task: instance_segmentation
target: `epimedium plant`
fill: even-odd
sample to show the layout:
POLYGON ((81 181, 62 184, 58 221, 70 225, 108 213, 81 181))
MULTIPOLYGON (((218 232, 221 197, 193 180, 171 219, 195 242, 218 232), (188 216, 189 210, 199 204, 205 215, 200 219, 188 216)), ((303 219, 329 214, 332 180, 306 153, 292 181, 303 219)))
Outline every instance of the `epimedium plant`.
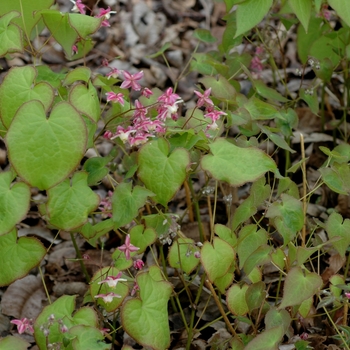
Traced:
MULTIPOLYGON (((307 203, 315 189, 323 185, 340 194, 349 194, 349 145, 343 144, 322 150, 328 158, 319 170, 321 178, 308 193, 304 174, 302 195, 290 175, 300 167, 305 171, 305 155, 291 167, 291 139, 298 122, 294 108, 302 99, 313 112, 323 116, 325 105, 319 103, 318 90, 324 95, 332 85, 332 75, 341 72, 348 78, 350 5, 337 0, 274 1, 263 0, 258 8, 253 0, 227 0, 226 30, 217 51, 206 53, 194 52, 188 69, 202 74, 194 93, 198 101, 182 115, 179 108, 184 103, 173 86, 164 91, 141 86, 142 72, 132 73, 112 68, 106 76, 92 72, 87 66, 81 66, 64 73, 56 73, 40 63, 40 50, 35 39, 45 27, 62 48, 68 60, 84 57, 93 47, 93 34, 102 26, 108 26, 111 9, 91 9, 91 15, 86 15, 86 6, 79 0, 74 3, 73 13, 61 13, 50 0, 21 1, 15 0, 0 6, 0 56, 10 57, 15 52, 30 52, 34 65, 10 68, 0 86, 1 135, 5 141, 10 167, 0 172, 0 286, 7 286, 39 266, 48 250, 36 238, 17 237, 17 224, 24 220, 33 202, 48 227, 70 232, 73 244, 78 233, 93 247, 99 247, 102 238, 112 232, 123 233, 126 241, 113 252, 113 266, 105 266, 91 276, 86 272, 83 256, 77 251, 89 288, 82 307, 76 310, 75 296, 65 295, 48 304, 35 320, 12 320, 20 332, 32 332, 40 349, 111 349, 120 327, 145 348, 165 349, 170 347, 171 339, 167 304, 180 313, 189 348, 199 329, 195 323, 196 309, 206 288, 210 293, 232 337, 220 345, 236 349, 276 349, 286 336, 289 340, 293 335, 292 320, 308 317, 315 307, 323 309, 334 326, 337 339, 348 349, 349 328, 334 323, 329 307, 344 308, 345 323, 349 288, 346 284, 347 267, 342 275, 334 273, 325 285, 314 258, 334 251, 345 260, 350 242, 348 235, 349 220, 333 211, 323 223, 318 219, 313 227, 307 220, 307 203), (271 44, 259 25, 265 17, 273 14, 283 25, 286 32, 294 24, 298 24, 298 52, 301 63, 301 87, 297 95, 288 90, 287 76, 278 70, 271 44), (182 233, 180 223, 168 205, 184 185, 189 212, 194 211, 200 234, 197 241, 182 233), (250 195, 243 200, 225 225, 216 222, 216 204, 220 193, 224 196, 229 213, 235 188, 250 183, 250 195), (284 87, 283 94, 256 77, 268 61, 284 87), (83 159, 86 151, 95 147, 102 136, 114 144, 109 155, 83 159), (270 142, 285 152, 285 164, 279 164, 258 146, 260 142, 270 142), (272 290, 263 279, 264 268, 273 265, 280 275, 277 290, 272 290), (200 197, 206 197, 210 213, 210 233, 205 235, 199 208, 200 197), (105 198, 99 198, 94 189, 107 176, 114 190, 105 198), (154 265, 145 267, 141 254, 157 246, 159 258, 155 256, 154 265), (308 63, 316 75, 311 86, 302 86, 303 73, 308 63), (257 46, 254 56, 235 50, 246 39, 257 46), (328 3, 342 20, 340 29, 334 29, 329 22, 328 3), (203 171, 208 186, 198 193, 194 190, 193 181, 203 171), (242 73, 251 84, 249 92, 243 95, 237 78, 242 73), (181 287, 175 286, 168 274, 169 267, 176 271, 181 287), (45 200, 32 199, 31 188, 36 188, 45 194, 45 200), (188 319, 180 299, 184 294, 191 305, 188 319), (238 324, 247 324, 252 332, 241 332, 238 324), (118 155, 122 167, 116 170, 115 161, 118 155), (328 237, 317 234, 317 229, 323 229, 328 237), (130 98, 130 92, 138 93, 138 99, 130 98), (235 136, 229 131, 233 128, 239 130, 235 136), (265 214, 257 217, 262 206, 265 214)), ((0 345, 14 349, 27 349, 26 342, 13 337, 0 339, 0 345)), ((334 126, 347 142, 348 136, 341 123, 346 123, 347 95, 344 91, 343 101, 344 115, 334 126)), ((209 31, 199 29, 193 34, 201 42, 208 43, 214 40, 209 31)), ((305 349, 308 343, 304 335, 295 344, 296 349, 305 349)), ((157 54, 163 56, 171 44, 166 44, 157 54)))

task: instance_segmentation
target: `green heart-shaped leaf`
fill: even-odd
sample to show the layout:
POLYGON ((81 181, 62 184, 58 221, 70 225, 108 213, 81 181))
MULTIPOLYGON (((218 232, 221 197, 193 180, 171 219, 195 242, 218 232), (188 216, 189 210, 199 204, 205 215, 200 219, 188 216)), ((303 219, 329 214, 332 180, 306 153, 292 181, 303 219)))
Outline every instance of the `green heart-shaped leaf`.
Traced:
POLYGON ((210 147, 212 155, 205 155, 202 159, 201 164, 203 169, 211 173, 213 177, 219 180, 227 182, 233 186, 240 186, 245 183, 252 182, 256 180, 268 171, 276 171, 276 164, 266 153, 256 148, 241 148, 234 145, 222 138, 218 138, 210 147))
POLYGON ((235 259, 235 253, 232 247, 228 243, 221 239, 216 236, 213 240, 213 245, 206 241, 203 245, 201 252, 201 258, 202 264, 205 270, 210 281, 213 282, 218 278, 226 274, 235 259))
MULTIPOLYGON (((112 312, 116 310, 122 303, 129 292, 129 289, 126 283, 127 282, 119 281, 115 287, 109 287, 107 283, 98 283, 104 280, 109 276, 116 277, 120 271, 114 267, 105 267, 94 274, 90 288, 90 292, 93 299, 96 300, 97 305, 101 305, 107 312, 112 312), (117 294, 121 296, 120 298, 116 297, 109 303, 104 302, 102 298, 95 299, 95 296, 99 294, 106 294, 111 292, 117 294)), ((125 279, 125 276, 120 277, 125 279)))
POLYGON ((63 48, 68 59, 76 58, 80 58, 82 54, 86 53, 85 46, 89 46, 89 50, 92 48, 87 37, 97 31, 101 24, 103 18, 96 18, 91 16, 87 16, 79 14, 69 13, 62 13, 56 10, 46 10, 41 12, 43 18, 46 25, 55 39, 63 48), (82 39, 78 43, 78 54, 73 55, 72 46, 77 42, 78 38, 82 39))
POLYGON ((17 350, 26 350, 30 347, 30 343, 29 343, 21 338, 20 338, 17 336, 8 336, 4 338, 1 338, 0 341, 0 348, 6 349, 17 350))
POLYGON ((29 209, 30 197, 30 188, 26 184, 22 183, 16 183, 12 186, 12 182, 16 175, 10 171, 5 171, 7 172, 0 173, 0 236, 12 230, 17 223, 24 218, 26 214, 29 209))
POLYGON ((129 183, 122 183, 118 185, 113 194, 112 200, 112 204, 113 220, 116 224, 116 227, 120 227, 124 226, 129 223, 138 215, 138 211, 146 202, 148 196, 153 196, 154 194, 150 191, 140 186, 135 186, 132 190, 132 185, 130 181, 129 183))
MULTIPOLYGON (((37 73, 36 69, 34 67, 27 66, 23 67, 15 67, 10 70, 5 77, 4 80, 0 86, 0 114, 3 124, 8 129, 18 109, 26 102, 33 100, 39 100, 44 105, 45 114, 51 106, 54 96, 54 92, 52 88, 48 83, 42 82, 35 84, 35 80, 37 73)), ((25 138, 29 138, 27 134, 25 138)))
POLYGON ((319 275, 315 273, 311 273, 299 267, 294 267, 289 271, 285 280, 283 297, 280 306, 279 304, 279 309, 282 309, 288 306, 292 306, 301 304, 305 300, 309 298, 315 294, 321 287, 323 283, 322 279, 319 275))
POLYGON ((240 231, 239 236, 237 249, 237 253, 239 258, 239 268, 242 269, 245 262, 254 251, 261 246, 267 243, 268 238, 267 233, 264 229, 258 229, 257 225, 252 224, 246 226, 240 231))
MULTIPOLYGON (((78 331, 75 327, 89 326, 92 335, 98 327, 98 318, 94 310, 88 307, 80 308, 73 317, 72 314, 75 308, 75 300, 76 296, 72 296, 64 295, 49 305, 45 307, 35 321, 34 326, 34 334, 36 342, 41 350, 47 350, 47 343, 63 343, 64 338, 71 341, 78 338, 78 344, 80 344, 82 335, 77 334, 81 331, 86 338, 86 328, 84 327, 78 331), (61 332, 61 326, 62 322, 68 329, 68 332, 61 332), (55 316, 51 326, 48 326, 48 320, 52 318, 51 314, 55 316), (43 330, 49 329, 49 335, 45 336, 43 330), (61 319, 61 325, 59 322, 61 319)), ((97 336, 97 338, 89 345, 91 349, 109 349, 108 345, 102 342, 102 337, 97 336), (103 343, 105 347, 101 348, 99 343, 103 343)), ((74 347, 74 349, 86 349, 86 347, 81 347, 74 347)))
POLYGON ((127 300, 123 306, 121 312, 122 323, 125 330, 140 344, 144 346, 159 350, 167 349, 170 344, 170 333, 168 319, 167 304, 172 291, 172 287, 170 283, 163 280, 160 271, 157 267, 152 266, 149 272, 139 273, 136 277, 136 281, 140 289, 139 293, 139 297, 127 300))
POLYGON ((94 327, 81 325, 77 325, 72 327, 69 331, 69 337, 72 337, 72 343, 73 349, 81 350, 85 349, 94 350, 106 350, 111 349, 111 344, 107 344, 103 341, 104 337, 103 333, 98 329, 94 327))
POLYGON ((100 200, 99 196, 91 190, 87 183, 88 174, 84 172, 76 172, 71 180, 68 179, 62 182, 48 190, 48 195, 49 199, 46 206, 46 211, 48 215, 49 222, 58 228, 69 231, 83 225, 87 220, 88 214, 95 209, 96 209, 99 204, 100 200))
POLYGON ((270 329, 280 325, 282 325, 285 333, 286 332, 290 326, 291 322, 291 317, 287 310, 283 309, 279 310, 273 307, 271 307, 269 311, 267 313, 265 317, 265 321, 266 329, 270 329))
POLYGON ((38 240, 34 238, 22 237, 17 240, 17 233, 15 229, 13 231, 0 237, 0 264, 1 268, 0 279, 0 286, 6 286, 18 279, 23 277, 28 274, 30 270, 37 266, 44 257, 46 253, 46 249, 38 240))
POLYGON ((278 349, 278 345, 280 342, 284 334, 284 330, 282 326, 278 326, 267 330, 259 334, 251 341, 248 344, 244 349, 245 350, 274 350, 278 349))
POLYGON ((167 207, 168 203, 185 180, 186 176, 186 169, 190 161, 188 152, 184 149, 180 148, 175 149, 170 155, 169 152, 169 145, 167 141, 163 139, 157 139, 159 140, 150 141, 139 150, 139 167, 138 174, 141 180, 143 181, 147 188, 156 194, 153 200, 167 207))
POLYGON ((14 18, 19 17, 20 13, 13 11, 6 14, 0 18, 0 40, 1 44, 0 51, 0 57, 5 56, 7 53, 20 52, 23 50, 21 32, 19 28, 15 25, 10 23, 14 18))
POLYGON ((283 193, 281 196, 282 202, 275 202, 269 207, 265 217, 271 218, 274 224, 280 233, 283 237, 284 241, 284 245, 288 244, 292 240, 293 240, 298 231, 303 227, 304 221, 304 217, 302 205, 301 201, 287 194, 283 193))
POLYGON ((229 289, 227 292, 227 305, 230 311, 235 315, 243 316, 244 315, 249 311, 249 308, 246 301, 246 293, 248 289, 249 285, 245 284, 241 286, 237 284, 233 284, 229 289))
POLYGON ((182 269, 186 274, 190 274, 197 266, 199 263, 199 259, 194 256, 194 253, 200 251, 198 247, 195 244, 194 240, 187 238, 180 238, 174 242, 170 249, 168 257, 169 263, 170 266, 177 269, 182 269))
POLYGON ((350 244, 350 234, 349 236, 350 228, 350 219, 344 219, 339 213, 333 212, 329 217, 326 223, 325 228, 330 239, 334 237, 340 237, 341 239, 332 243, 334 247, 339 253, 343 258, 350 244))
POLYGON ((147 248, 149 246, 154 243, 157 238, 157 235, 154 229, 150 228, 146 228, 142 225, 137 225, 132 228, 129 233, 130 234, 130 238, 131 244, 141 249, 139 249, 136 254, 140 254, 144 252, 147 248))
POLYGON ((64 179, 76 168, 85 153, 87 137, 85 124, 79 114, 71 105, 66 102, 60 102, 52 109, 50 117, 46 119, 45 110, 41 102, 35 100, 26 103, 19 109, 7 133, 6 139, 9 154, 9 158, 18 175, 31 185, 42 190, 50 188, 64 179))
POLYGON ((40 10, 46 9, 50 7, 54 2, 53 0, 40 0, 32 1, 14 0, 9 1, 2 1, 0 8, 0 15, 8 13, 12 11, 16 11, 21 14, 21 18, 16 18, 13 22, 21 28, 26 33, 26 37, 30 37, 32 30, 40 18, 40 10))
POLYGON ((100 105, 96 89, 90 82, 87 88, 84 84, 74 85, 70 92, 69 96, 69 100, 72 105, 80 112, 92 120, 96 122, 99 120, 101 112, 100 109, 100 105))

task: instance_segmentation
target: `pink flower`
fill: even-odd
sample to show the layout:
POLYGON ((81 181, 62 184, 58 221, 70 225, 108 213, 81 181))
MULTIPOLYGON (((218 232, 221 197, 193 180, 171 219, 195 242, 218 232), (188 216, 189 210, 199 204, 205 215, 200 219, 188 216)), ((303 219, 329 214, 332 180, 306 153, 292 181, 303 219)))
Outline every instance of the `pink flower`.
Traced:
POLYGON ((255 71, 256 72, 261 72, 263 69, 263 65, 259 57, 255 56, 254 56, 251 62, 251 66, 250 64, 251 69, 255 71))
POLYGON ((130 253, 133 252, 137 251, 141 248, 137 247, 136 247, 130 243, 130 236, 128 233, 125 240, 125 244, 121 245, 123 246, 118 247, 118 250, 123 251, 125 255, 127 260, 131 259, 130 258, 130 253))
POLYGON ((111 101, 112 102, 114 103, 119 102, 123 107, 125 102, 124 103, 123 94, 121 93, 115 93, 112 91, 113 92, 108 92, 106 93, 107 97, 107 102, 111 101))
POLYGON ((103 137, 107 139, 111 139, 113 137, 113 133, 111 131, 107 130, 104 134, 103 137))
POLYGON ((86 7, 83 3, 82 5, 82 0, 78 0, 74 1, 75 0, 70 0, 74 5, 72 9, 72 12, 80 12, 80 13, 85 15, 86 14, 85 7, 86 7))
POLYGON ((157 117, 159 120, 164 121, 167 119, 171 119, 170 118, 176 121, 178 118, 179 117, 177 113, 178 107, 178 105, 176 104, 183 102, 183 100, 178 100, 171 105, 165 104, 160 105, 157 109, 158 113, 159 113, 157 117))
POLYGON ((109 303, 113 301, 113 298, 122 298, 122 296, 118 294, 111 292, 110 293, 104 294, 99 294, 94 297, 97 298, 102 298, 105 303, 109 303))
POLYGON ((198 259, 200 258, 200 252, 199 251, 195 251, 194 253, 194 257, 198 259))
POLYGON ((110 77, 117 78, 120 73, 121 73, 120 70, 119 70, 116 68, 112 68, 111 73, 110 71, 107 75, 106 73, 107 80, 108 79, 112 78, 110 77))
POLYGON ((227 115, 226 113, 221 111, 216 110, 212 110, 214 111, 205 114, 204 117, 210 118, 213 121, 211 122, 215 122, 219 119, 221 115, 227 115))
POLYGON ((110 27, 108 20, 110 18, 110 14, 116 13, 115 11, 111 11, 109 5, 107 9, 100 8, 99 10, 100 10, 99 14, 94 17, 99 18, 103 17, 104 18, 101 24, 101 26, 110 27))
POLYGON ((113 193, 112 191, 108 191, 108 194, 105 199, 101 200, 98 209, 102 212, 102 216, 105 217, 112 217, 112 212, 111 214, 112 208, 112 204, 111 200, 113 193))
POLYGON ((63 325, 60 326, 60 330, 63 334, 64 333, 68 332, 68 327, 67 326, 63 324, 63 325))
POLYGON ((19 335, 20 334, 24 333, 26 331, 30 331, 28 332, 32 333, 34 332, 32 320, 28 320, 27 318, 23 318, 21 319, 15 319, 10 321, 10 323, 15 324, 17 327, 19 335))
POLYGON ((145 87, 144 89, 143 87, 141 94, 147 98, 149 98, 152 94, 153 96, 153 93, 149 88, 145 87))
POLYGON ((73 45, 72 48, 72 52, 73 54, 77 54, 78 53, 78 49, 76 45, 73 45))
POLYGON ((330 21, 331 17, 331 13, 328 8, 328 5, 327 4, 323 4, 321 10, 321 17, 323 17, 327 20, 330 21))
POLYGON ((122 126, 118 126, 115 135, 110 139, 112 140, 118 137, 120 138, 123 143, 126 143, 129 139, 131 133, 135 133, 136 131, 133 127, 129 126, 125 130, 122 126))
POLYGON ((118 276, 109 276, 105 279, 97 283, 100 284, 106 283, 111 288, 115 288, 117 285, 119 281, 127 281, 126 279, 120 278, 122 274, 122 272, 120 272, 116 275, 118 276))
POLYGON ((135 269, 140 270, 143 268, 144 264, 144 262, 140 259, 136 259, 138 260, 134 261, 133 265, 135 269))
POLYGON ((165 93, 158 97, 157 101, 159 102, 163 102, 165 104, 169 105, 173 105, 176 101, 180 99, 180 96, 175 93, 173 93, 173 89, 171 87, 167 89, 165 93))
POLYGON ((300 338, 303 340, 307 340, 309 336, 308 333, 304 332, 300 335, 300 338))
POLYGON ((213 106, 214 104, 212 100, 209 97, 211 93, 211 88, 205 90, 203 94, 198 91, 195 90, 194 92, 199 98, 197 102, 197 107, 205 106, 210 105, 208 106, 213 106))
POLYGON ((137 91, 141 90, 141 86, 137 81, 143 78, 143 71, 138 72, 134 74, 130 74, 128 71, 124 71, 123 73, 124 79, 125 79, 121 85, 121 88, 126 88, 124 89, 130 88, 133 90, 137 91))
POLYGON ((346 292, 345 295, 347 299, 350 299, 350 292, 346 292))
POLYGON ((109 65, 109 63, 107 59, 105 58, 103 59, 101 64, 103 65, 101 66, 108 67, 109 65))

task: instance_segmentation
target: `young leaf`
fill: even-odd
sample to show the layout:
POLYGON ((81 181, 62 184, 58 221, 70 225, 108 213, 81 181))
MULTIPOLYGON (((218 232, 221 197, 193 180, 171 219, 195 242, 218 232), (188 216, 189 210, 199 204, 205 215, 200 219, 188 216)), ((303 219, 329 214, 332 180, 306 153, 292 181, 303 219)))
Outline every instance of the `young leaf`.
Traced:
POLYGON ((247 182, 253 182, 263 175, 268 171, 276 171, 276 165, 270 157, 262 151, 256 148, 241 148, 236 146, 222 138, 219 138, 210 145, 212 155, 206 155, 202 158, 201 165, 204 170, 210 172, 213 177, 221 181, 226 181, 233 186, 240 186, 247 182))
POLYGON ((167 349, 170 344, 170 333, 168 319, 167 305, 172 291, 172 287, 170 283, 163 280, 160 270, 154 266, 147 272, 139 273, 136 277, 136 281, 139 287, 139 297, 127 300, 123 306, 121 312, 122 323, 124 328, 137 342, 145 347, 149 347, 158 350, 167 349))
POLYGON ((169 154, 169 143, 164 139, 158 139, 147 143, 140 149, 138 158, 139 166, 138 174, 140 178, 149 190, 156 194, 156 196, 152 198, 154 201, 166 206, 184 181, 186 177, 186 169, 190 161, 188 152, 184 149, 178 148, 169 154))
POLYGON ((335 163, 330 167, 324 168, 320 168, 319 170, 322 176, 323 180, 330 189, 337 193, 347 195, 350 191, 350 170, 347 163, 338 164, 340 163, 335 163))
POLYGON ((266 297, 266 293, 265 288, 266 290, 265 282, 264 284, 261 280, 259 282, 251 284, 248 288, 245 294, 245 299, 249 309, 249 313, 256 309, 260 308, 264 302, 266 297))
POLYGON ((272 221, 279 232, 283 237, 284 241, 284 245, 288 244, 294 238, 296 234, 303 226, 304 220, 304 216, 301 201, 287 194, 281 194, 282 203, 275 202, 269 207, 267 212, 266 217, 273 219, 272 221))
POLYGON ((183 270, 186 274, 190 274, 197 266, 200 260, 194 256, 194 252, 199 252, 199 248, 195 246, 194 240, 187 238, 180 238, 174 242, 170 249, 168 257, 169 265, 174 268, 183 270))
POLYGON ((269 197, 271 190, 270 186, 264 183, 267 181, 263 177, 254 182, 250 191, 250 196, 242 202, 236 210, 232 220, 232 229, 235 230, 239 225, 247 220, 257 212, 259 206, 263 204, 265 200, 269 197))
POLYGON ((286 279, 285 278, 283 297, 278 309, 282 309, 288 306, 292 306, 301 304, 305 300, 309 298, 318 292, 323 283, 321 277, 316 273, 311 273, 305 270, 300 267, 293 267, 288 273, 286 279))
POLYGON ((48 195, 48 201, 46 207, 49 222, 58 228, 69 231, 83 225, 87 221, 88 215, 90 212, 97 208, 100 201, 99 196, 91 190, 91 189, 87 184, 87 173, 83 172, 76 172, 71 179, 68 179, 51 188, 47 191, 48 195))
POLYGON ((54 92, 52 88, 48 83, 42 82, 35 84, 35 80, 37 73, 36 68, 29 66, 25 66, 23 67, 15 67, 10 70, 5 77, 4 80, 0 86, 0 115, 3 123, 6 128, 9 128, 16 112, 26 101, 37 100, 43 104, 45 113, 49 110, 54 98, 54 92))
POLYGON ((345 257, 345 254, 350 244, 350 237, 349 233, 350 227, 350 219, 344 219, 339 213, 333 212, 329 217, 326 223, 325 229, 330 239, 334 237, 340 237, 341 239, 332 243, 335 249, 337 250, 341 257, 345 257))
POLYGON ((237 23, 237 29, 235 34, 235 38, 251 29, 256 25, 261 22, 264 17, 268 12, 273 3, 273 0, 259 0, 258 7, 256 1, 256 0, 248 0, 238 5, 237 14, 236 13, 237 23))
POLYGON ((113 194, 112 201, 113 220, 117 227, 121 227, 131 222, 138 214, 138 210, 145 204, 148 197, 154 196, 154 193, 140 186, 135 186, 132 190, 132 183, 130 182, 128 183, 122 183, 118 185, 113 194))
POLYGON ((31 195, 29 186, 24 183, 19 182, 14 184, 11 183, 15 177, 14 173, 10 171, 0 173, 0 236, 12 230, 17 223, 24 218, 27 213, 29 209, 30 197, 31 195))
POLYGON ((235 253, 232 247, 228 243, 221 239, 216 236, 213 240, 213 244, 209 243, 208 241, 204 242, 203 246, 201 250, 201 261, 204 268, 210 281, 213 282, 218 278, 226 274, 235 259, 235 253))
POLYGON ((66 102, 61 102, 55 105, 51 112, 50 116, 47 120, 45 109, 41 102, 34 100, 24 104, 18 111, 7 133, 6 138, 10 161, 18 174, 21 177, 32 186, 41 189, 48 189, 66 178, 76 167, 85 153, 87 138, 85 124, 78 113, 71 105, 66 102))
POLYGON ((0 278, 0 286, 7 286, 16 280, 25 276, 36 266, 37 266, 44 257, 46 253, 46 249, 41 243, 41 242, 34 238, 24 237, 17 239, 17 232, 14 228, 10 233, 0 236, 0 266, 5 267, 1 269, 0 278))
POLYGON ((105 166, 112 160, 112 156, 107 156, 109 157, 93 157, 87 160, 84 164, 83 168, 88 174, 88 184, 89 186, 96 185, 109 173, 109 169, 105 166))
POLYGON ((308 30, 308 26, 311 14, 311 10, 312 4, 311 0, 289 0, 289 3, 297 17, 300 21, 304 28, 307 33, 308 30))
POLYGON ((246 301, 246 293, 248 289, 249 286, 245 283, 242 287, 238 284, 233 284, 229 289, 227 292, 226 298, 227 302, 227 306, 231 312, 232 314, 242 316, 248 313, 249 312, 249 308, 246 301))

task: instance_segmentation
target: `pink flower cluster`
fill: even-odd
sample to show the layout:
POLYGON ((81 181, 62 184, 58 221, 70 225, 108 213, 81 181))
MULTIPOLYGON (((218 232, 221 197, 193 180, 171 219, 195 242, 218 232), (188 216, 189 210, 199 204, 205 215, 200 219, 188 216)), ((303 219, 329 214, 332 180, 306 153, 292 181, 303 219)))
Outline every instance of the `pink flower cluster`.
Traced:
POLYGON ((106 218, 108 217, 112 217, 112 201, 111 203, 113 193, 112 191, 108 191, 108 193, 106 197, 100 201, 99 207, 98 208, 102 213, 102 217, 106 218))
POLYGON ((214 130, 218 129, 217 120, 219 120, 221 115, 227 115, 227 114, 214 108, 214 103, 209 97, 211 93, 211 88, 206 89, 203 94, 198 91, 194 91, 194 92, 198 97, 197 105, 196 103, 197 108, 204 107, 205 107, 205 110, 204 117, 209 118, 211 122, 209 123, 208 124, 206 130, 214 130))
MULTIPOLYGON (((158 97, 156 107, 157 115, 151 118, 149 115, 149 107, 144 107, 139 100, 135 100, 135 108, 131 123, 128 127, 118 126, 116 132, 106 131, 104 135, 105 138, 110 139, 120 138, 123 143, 127 143, 131 146, 138 146, 143 144, 156 135, 165 133, 165 121, 168 119, 178 120, 178 104, 184 101, 180 100, 180 96, 173 92, 173 88, 168 88, 165 93, 158 97)), ((137 81, 143 77, 143 72, 140 72, 133 75, 128 72, 123 71, 124 80, 120 88, 130 88, 136 91, 141 91, 141 86, 137 81)), ((121 93, 117 94, 110 92, 112 93, 107 93, 107 101, 124 103, 121 93)), ((152 91, 147 88, 144 88, 141 93, 148 98, 152 95, 152 91)))
MULTIPOLYGON (((98 18, 103 18, 103 20, 101 24, 101 26, 110 27, 110 25, 108 21, 110 17, 110 15, 116 13, 115 11, 111 11, 110 7, 108 5, 107 9, 99 8, 99 13, 95 16, 93 17, 98 18)), ((86 5, 82 4, 82 0, 70 0, 74 5, 72 9, 72 12, 78 12, 81 14, 85 15, 86 13, 86 5)))
POLYGON ((263 69, 263 64, 261 60, 264 52, 264 49, 260 47, 257 47, 255 51, 255 55, 252 60, 250 65, 251 69, 257 73, 260 73, 263 69))

